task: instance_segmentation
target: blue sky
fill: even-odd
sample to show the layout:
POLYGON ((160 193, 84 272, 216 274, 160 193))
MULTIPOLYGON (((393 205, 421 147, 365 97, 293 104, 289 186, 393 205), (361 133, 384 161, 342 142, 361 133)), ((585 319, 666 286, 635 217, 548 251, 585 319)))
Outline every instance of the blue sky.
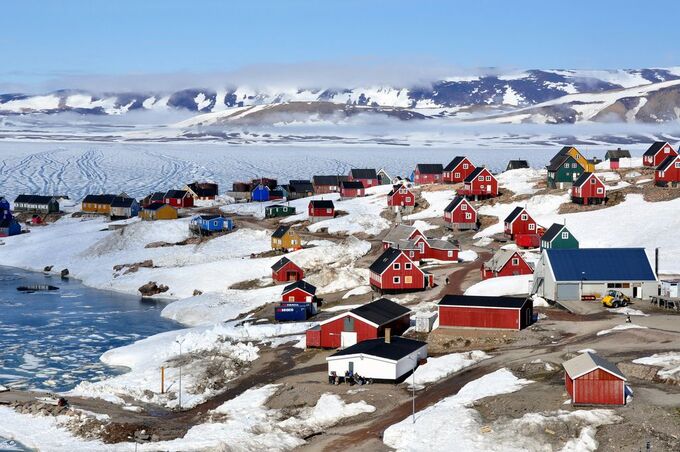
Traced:
POLYGON ((64 75, 199 72, 226 72, 254 65, 292 65, 309 63, 351 65, 357 61, 392 61, 419 66, 431 64, 443 68, 624 68, 680 65, 679 29, 680 1, 524 1, 520 2, 502 1, 346 1, 187 1, 164 0, 108 1, 83 0, 43 1, 22 0, 2 3, 3 18, 0 35, 3 63, 0 67, 0 80, 19 82, 64 75))

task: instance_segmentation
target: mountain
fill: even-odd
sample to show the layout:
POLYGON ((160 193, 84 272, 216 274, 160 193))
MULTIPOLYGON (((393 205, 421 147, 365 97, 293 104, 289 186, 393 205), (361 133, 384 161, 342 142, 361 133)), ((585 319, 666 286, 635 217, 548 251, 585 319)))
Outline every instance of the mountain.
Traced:
POLYGON ((587 122, 620 122, 663 123, 680 119, 680 68, 648 69, 601 71, 567 70, 531 70, 513 73, 447 78, 422 86, 378 86, 342 88, 322 88, 252 89, 244 86, 232 88, 193 88, 170 92, 109 92, 95 93, 82 90, 62 90, 36 95, 16 93, 0 94, 0 116, 8 117, 31 114, 51 114, 70 112, 84 115, 119 116, 131 112, 158 111, 177 111, 197 116, 179 124, 186 127, 227 124, 263 124, 301 122, 329 119, 337 121, 363 113, 374 113, 403 120, 438 118, 485 123, 522 123, 553 124, 587 122))

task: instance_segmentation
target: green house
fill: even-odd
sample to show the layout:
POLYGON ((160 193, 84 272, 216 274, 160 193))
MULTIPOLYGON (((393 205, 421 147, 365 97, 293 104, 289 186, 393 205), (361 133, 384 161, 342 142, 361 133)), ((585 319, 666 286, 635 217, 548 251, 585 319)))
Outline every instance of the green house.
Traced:
POLYGON ((265 218, 269 218, 284 217, 292 215, 296 213, 295 207, 284 205, 276 204, 278 205, 272 205, 265 207, 265 218))
POLYGON ((551 188, 561 188, 570 187, 574 181, 584 172, 584 169, 572 155, 559 155, 552 159, 550 163, 547 167, 547 185, 551 188))
POLYGON ((541 239, 541 250, 546 249, 575 249, 579 248, 579 242, 567 228, 565 225, 555 223, 547 229, 541 239))

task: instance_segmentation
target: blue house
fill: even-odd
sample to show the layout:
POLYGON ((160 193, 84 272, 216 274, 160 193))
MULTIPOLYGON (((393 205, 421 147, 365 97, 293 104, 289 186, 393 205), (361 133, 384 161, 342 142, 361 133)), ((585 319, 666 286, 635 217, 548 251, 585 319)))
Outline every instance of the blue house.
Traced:
POLYGON ((5 237, 10 236, 17 235, 21 233, 21 226, 17 221, 12 218, 7 218, 9 219, 4 219, 0 220, 0 237, 5 237))
POLYGON ((190 229, 195 232, 203 234, 209 234, 214 232, 231 231, 233 228, 233 220, 230 218, 225 218, 219 215, 195 215, 190 222, 190 229))
POLYGON ((261 202, 269 201, 270 197, 270 189, 267 185, 259 184, 253 189, 251 193, 251 197, 252 201, 261 202))
POLYGON ((1 196, 0 197, 0 221, 3 220, 10 219, 12 218, 9 201, 5 198, 1 196))

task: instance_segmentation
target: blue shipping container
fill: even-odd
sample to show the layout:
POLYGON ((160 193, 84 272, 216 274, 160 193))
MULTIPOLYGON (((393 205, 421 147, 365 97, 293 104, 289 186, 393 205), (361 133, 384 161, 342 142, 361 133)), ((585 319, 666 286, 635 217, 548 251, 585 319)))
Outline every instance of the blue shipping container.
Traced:
POLYGON ((307 320, 311 312, 311 303, 282 303, 275 307, 275 320, 280 321, 292 321, 307 320))

